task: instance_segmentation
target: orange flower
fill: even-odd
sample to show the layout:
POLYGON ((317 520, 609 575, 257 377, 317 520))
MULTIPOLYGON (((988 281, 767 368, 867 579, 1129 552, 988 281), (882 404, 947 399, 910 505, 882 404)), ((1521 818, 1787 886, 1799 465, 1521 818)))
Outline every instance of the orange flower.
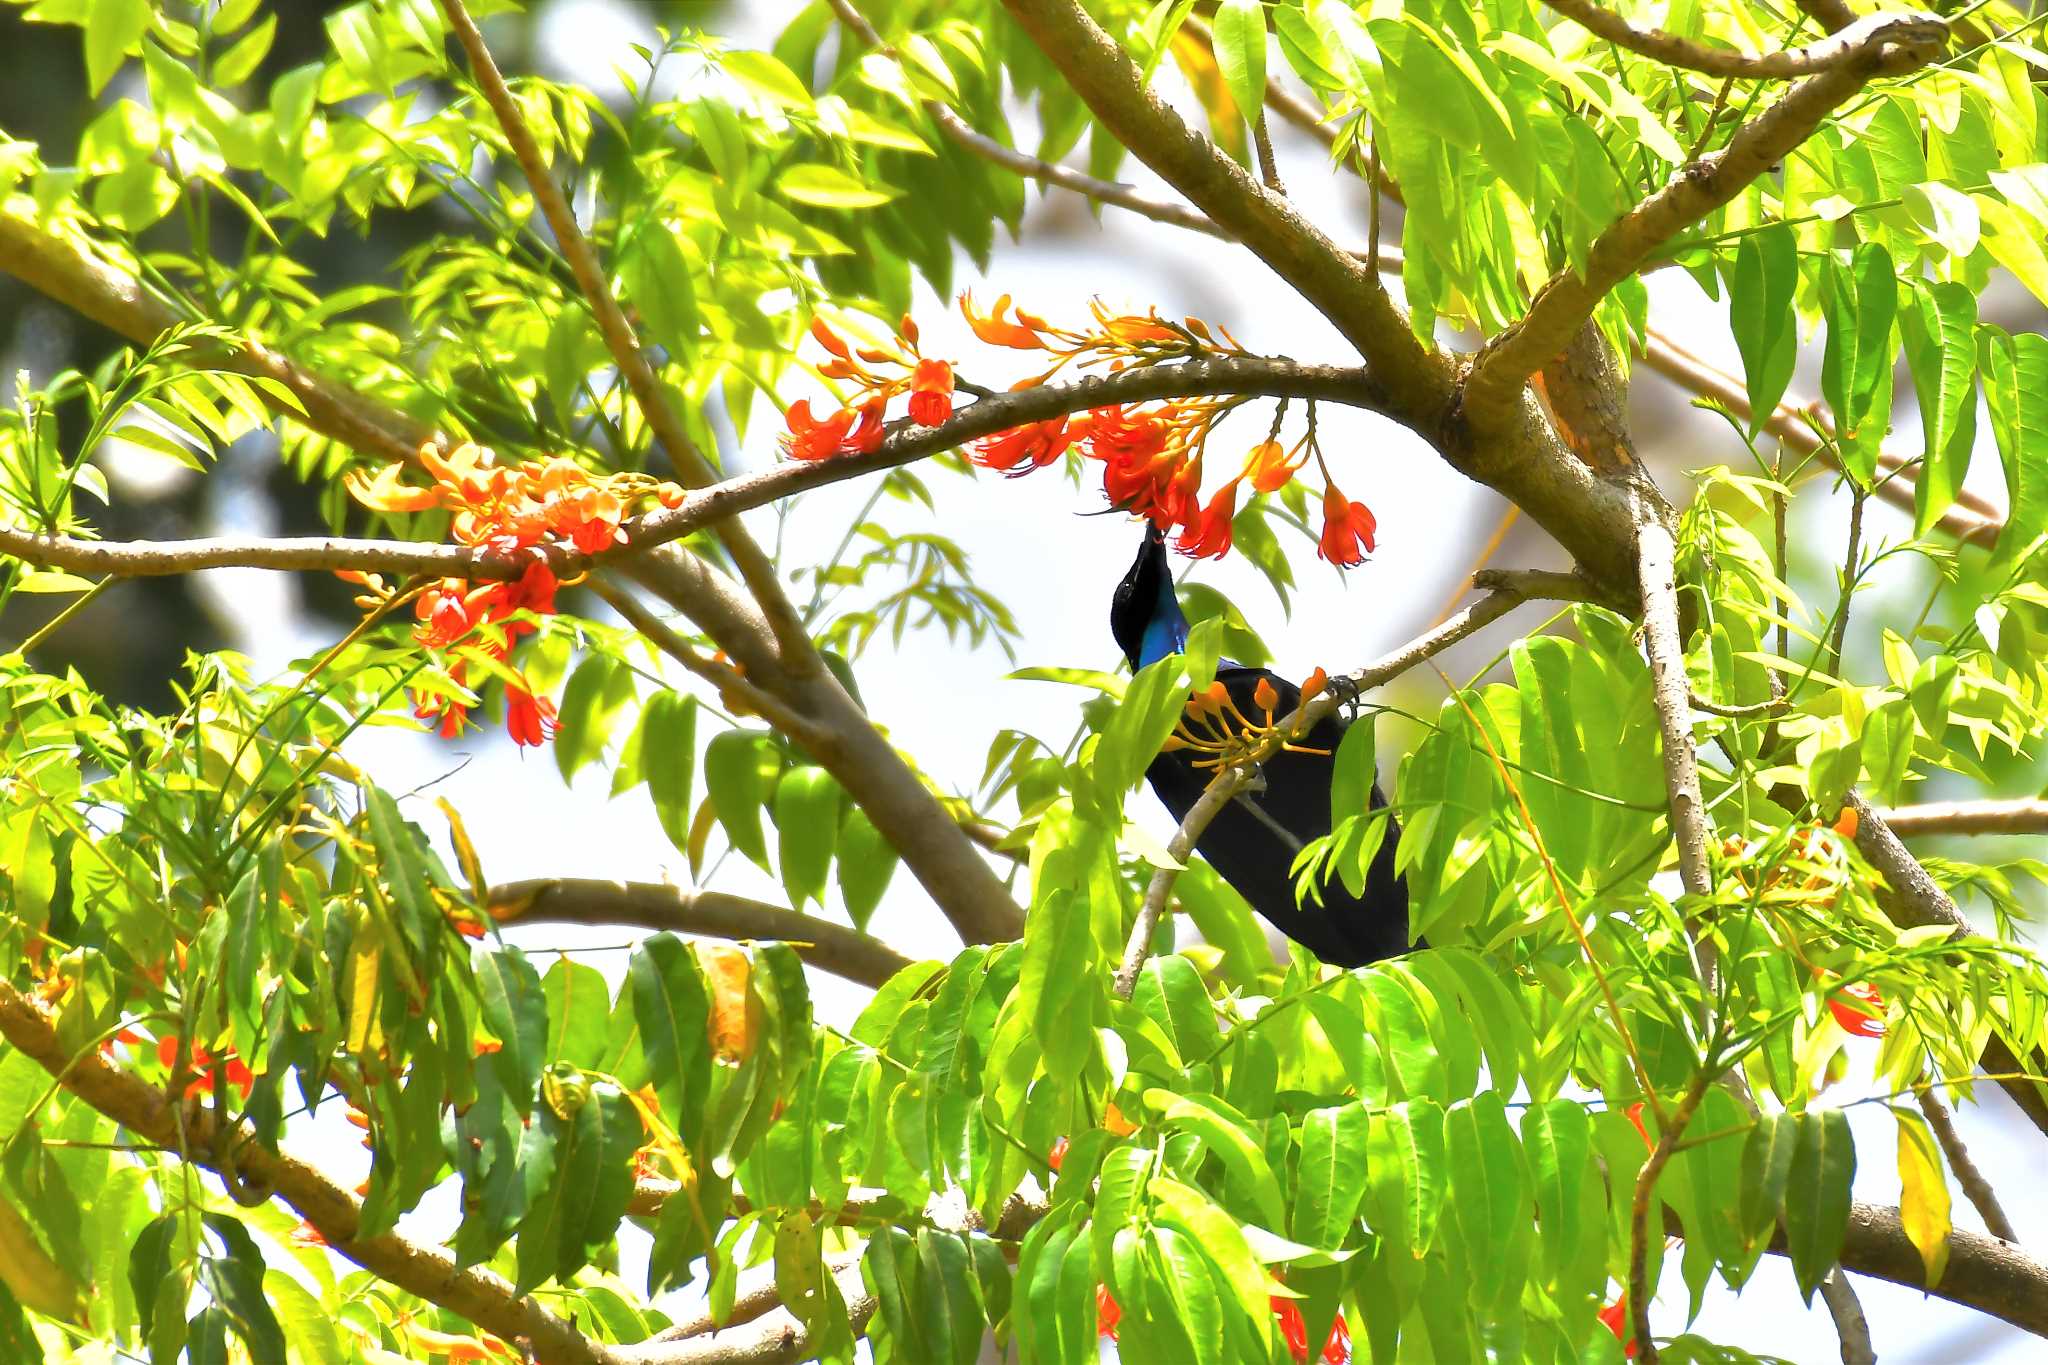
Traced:
POLYGON ((1288 452, 1276 440, 1269 440, 1252 449, 1248 457, 1243 475, 1252 478, 1254 490, 1260 493, 1272 493, 1285 486, 1305 462, 1307 455, 1306 441, 1301 447, 1300 457, 1290 460, 1288 452))
POLYGON ((1188 521, 1175 546, 1180 553, 1196 558, 1220 558, 1228 554, 1232 541, 1232 525, 1240 477, 1231 480, 1218 490, 1195 518, 1188 521))
MULTIPOLYGON (((1297 1302, 1292 1299, 1272 1295, 1270 1302, 1284 1340, 1293 1359, 1306 1365, 1310 1358, 1306 1323, 1297 1302)), ((1320 1355, 1324 1365, 1348 1365, 1352 1357, 1348 1325, 1341 1311, 1334 1319, 1320 1355)))
POLYGON ((859 411, 859 421, 846 441, 847 448, 856 453, 865 454, 873 453, 881 444, 886 434, 883 421, 886 399, 875 399, 863 405, 859 411))
POLYGON ((822 422, 812 416, 809 399, 804 399, 792 404, 786 414, 787 432, 781 439, 782 448, 789 458, 804 461, 825 460, 839 453, 856 414, 850 409, 843 410, 822 422))
POLYGON ((949 418, 952 412, 953 373, 950 364, 942 360, 920 359, 912 375, 909 414, 913 421, 924 426, 937 426, 949 418))
POLYGON ((1637 1346, 1631 1335, 1627 1297, 1624 1293, 1612 1303, 1603 1308, 1597 1315, 1598 1320, 1610 1330, 1618 1341, 1622 1341, 1625 1358, 1634 1358, 1637 1353, 1637 1346))
POLYGON ((303 1219, 287 1233, 287 1239, 296 1245, 307 1247, 323 1247, 329 1245, 323 1234, 309 1222, 303 1219))
POLYGON ((551 700, 508 685, 507 690, 507 730, 519 746, 539 746, 555 733, 557 722, 556 708, 551 700))
POLYGON ((969 459, 975 464, 1002 472, 1008 477, 1017 477, 1047 465, 1060 457, 1071 445, 1073 438, 1068 432, 1069 418, 1062 416, 978 439, 970 448, 969 459))
POLYGON ((1845 1032, 1857 1037, 1876 1038, 1885 1036, 1884 1001, 1878 986, 1867 982, 1856 982, 1844 985, 1827 999, 1828 1007, 1835 1020, 1845 1032))
POLYGON ((1106 1285, 1098 1285, 1097 1294, 1098 1326, 1098 1336, 1116 1340, 1122 1311, 1106 1285))
POLYGON ((1068 1139, 1063 1136, 1056 1140, 1048 1156, 1048 1164, 1055 1172, 1059 1171, 1069 1147, 1068 1139))
POLYGON ((970 291, 961 296, 960 303, 963 315, 976 336, 985 343, 1018 349, 1041 350, 1046 349, 1045 343, 1031 327, 1005 319, 1004 314, 1010 309, 1011 295, 1002 295, 988 314, 977 314, 970 291))
POLYGON ((167 1036, 158 1042, 158 1060, 175 1075, 188 1072, 199 1073, 185 1086, 184 1097, 190 1099, 212 1093, 221 1083, 238 1089, 245 1101, 253 1089, 254 1075, 231 1049, 223 1053, 218 1065, 214 1056, 205 1047, 194 1045, 187 1065, 179 1065, 179 1044, 176 1036, 167 1036))
POLYGON ((1646 1147, 1654 1150, 1655 1144, 1648 1133, 1643 1120, 1644 1101, 1637 1101, 1628 1107, 1625 1114, 1642 1139, 1646 1147))
POLYGON ((1375 518, 1363 504, 1350 500, 1332 483, 1326 486, 1323 502, 1325 522, 1318 549, 1319 557, 1344 568, 1362 563, 1366 553, 1374 548, 1375 518))

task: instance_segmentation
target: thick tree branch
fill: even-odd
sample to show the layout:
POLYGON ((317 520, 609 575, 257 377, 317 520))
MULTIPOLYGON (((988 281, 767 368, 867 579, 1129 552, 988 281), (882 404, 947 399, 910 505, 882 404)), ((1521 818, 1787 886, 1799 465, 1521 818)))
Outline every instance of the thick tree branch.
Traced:
POLYGON ((0 982, 0 1036, 35 1061, 87 1104, 141 1137, 229 1177, 243 1187, 272 1192, 318 1230, 335 1251, 393 1285, 447 1309, 507 1341, 526 1340, 537 1359, 550 1365, 613 1365, 615 1349, 588 1339, 531 1297, 515 1296, 509 1283, 481 1266, 459 1269, 451 1252, 391 1233, 358 1238, 359 1201, 307 1163, 271 1152, 255 1141, 227 1141, 210 1108, 193 1104, 178 1114, 164 1091, 121 1069, 94 1050, 74 1057, 58 1039, 52 1019, 39 1003, 0 982))
POLYGON ((489 912, 500 924, 546 922, 600 925, 621 924, 652 930, 743 940, 775 940, 790 943, 808 964, 876 989, 913 961, 878 939, 847 926, 755 900, 712 890, 687 890, 667 884, 579 878, 529 879, 492 886, 489 893, 489 912))
POLYGON ((1983 834, 2048 834, 2048 801, 2031 799, 1930 803, 1884 809, 1879 815, 1894 834, 1901 836, 1983 834))
MULTIPOLYGON (((1881 814, 1852 788, 1846 795, 1845 806, 1855 812, 1857 823, 1854 840, 1864 857, 1884 880, 1876 889, 1878 903, 1892 921, 1902 927, 1941 925, 1949 927, 1958 938, 1975 932, 1955 904, 1898 838, 1881 814)), ((2048 1059, 2035 1053, 2024 1062, 1994 1033, 1979 1059, 1985 1069, 2003 1078, 1998 1083, 2030 1121, 2046 1135, 2048 1129, 2048 1087, 2024 1077, 2048 1073, 2048 1059)))
POLYGON ((1790 79, 1820 73, 1855 57, 1871 31, 1898 14, 1875 15, 1805 47, 1765 54, 1751 55, 1708 45, 1660 30, 1640 28, 1596 0, 1542 0, 1549 8, 1614 45, 1669 66, 1683 68, 1714 76, 1747 79, 1790 79))
MULTIPOLYGON (((905 418, 895 422, 878 450, 813 462, 789 461, 692 491, 678 507, 658 509, 622 523, 626 542, 592 557, 556 546, 540 551, 561 576, 642 553, 712 526, 725 517, 828 484, 871 475, 947 451, 974 439, 1095 407, 1170 398, 1221 395, 1313 398, 1383 412, 1380 390, 1363 368, 1301 364, 1284 358, 1216 357, 1114 372, 994 396, 964 405, 939 427, 922 427, 905 418)), ((0 525, 0 551, 39 565, 128 576, 149 576, 228 566, 294 570, 348 569, 470 578, 516 578, 531 560, 475 548, 388 540, 221 538, 158 542, 113 543, 39 535, 0 525)))
MULTIPOLYGON (((442 0, 442 9, 468 59, 473 76, 492 111, 585 298, 606 345, 648 423, 687 484, 700 487, 715 481, 715 471, 681 424, 619 303, 482 37, 461 0, 442 0)), ((772 563, 738 522, 724 522, 714 527, 766 617, 788 668, 802 674, 823 669, 798 614, 784 592, 772 563)))
MULTIPOLYGON (((1286 735, 1308 731, 1335 712, 1342 703, 1342 695, 1370 691, 1461 640, 1525 602, 1538 599, 1587 600, 1598 596, 1592 585, 1575 575, 1547 572, 1484 571, 1473 576, 1473 588, 1488 590, 1488 595, 1406 645, 1344 678, 1349 687, 1328 688, 1276 723, 1274 735, 1254 749, 1238 764, 1221 768, 1186 815, 1166 847, 1170 856, 1183 864, 1218 813, 1239 794, 1286 735)), ((1118 995, 1130 999, 1178 875, 1177 869, 1159 868, 1153 873, 1114 982, 1118 995)))
POLYGON ((2015 1244, 2021 1240, 1988 1180, 1972 1158, 1949 1109, 1932 1086, 1919 1091, 1918 1103, 1932 1131, 1948 1160, 1958 1182, 1993 1236, 2015 1244))
MULTIPOLYGON (((135 343, 147 346, 165 331, 187 320, 145 289, 134 276, 93 255, 79 243, 59 237, 14 215, 0 212, 0 268, 46 296, 135 343)), ((305 412, 303 417, 276 395, 257 391, 272 411, 373 457, 392 462, 414 461, 420 444, 437 438, 431 431, 394 410, 302 368, 277 351, 252 338, 238 351, 207 356, 210 362, 249 376, 273 379, 288 388, 305 412)))
POLYGON ((1795 7, 1818 23, 1824 30, 1831 33, 1838 32, 1856 22, 1856 14, 1844 0, 1794 0, 1795 7))
POLYGON ((1111 134, 1227 233, 1242 242, 1324 314, 1371 365, 1377 377, 1419 429, 1431 430, 1449 395, 1449 360, 1421 343, 1375 282, 1370 267, 1340 248, 1282 198, 1269 192, 1246 170, 1186 124, 1174 110, 1148 88, 1138 67, 1074 0, 1005 0, 1005 7, 1111 134))
POLYGON ((1776 104, 1738 131, 1721 151, 1679 167, 1668 184, 1603 231, 1590 250, 1583 275, 1567 267, 1540 288, 1523 319, 1491 339, 1475 359, 1463 387, 1463 413, 1476 429, 1486 431, 1503 424, 1518 404, 1527 377, 1545 366, 1571 340, 1609 291, 1637 270, 1668 240, 1730 200, 1809 137, 1833 110, 1878 76, 1902 74, 1925 64, 1939 53, 1948 32, 1945 22, 1931 16, 1887 14, 1858 27, 1859 36, 1844 57, 1792 87, 1776 104))

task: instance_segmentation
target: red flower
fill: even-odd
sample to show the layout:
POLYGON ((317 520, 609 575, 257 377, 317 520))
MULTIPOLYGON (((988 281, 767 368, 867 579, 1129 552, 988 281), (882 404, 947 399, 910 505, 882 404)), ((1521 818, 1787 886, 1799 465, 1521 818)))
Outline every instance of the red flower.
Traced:
POLYGON ((1097 1294, 1098 1326, 1098 1336, 1116 1340, 1118 1336, 1118 1326, 1121 1316, 1121 1310, 1106 1285, 1098 1285, 1097 1294))
POLYGON ((445 648, 466 635, 474 623, 464 596, 465 582, 458 579, 449 579, 423 593, 415 602, 415 614, 422 624, 414 630, 414 640, 425 648, 445 648))
POLYGON ((557 722, 555 705, 549 698, 535 696, 525 690, 507 686, 507 729, 518 745, 525 746, 539 746, 554 734, 557 722))
POLYGON ((847 439, 845 447, 857 453, 870 454, 880 447, 885 435, 883 415, 887 400, 877 399, 863 405, 859 411, 860 419, 847 439))
POLYGON ((1251 450, 1243 474, 1252 478, 1255 491, 1262 493, 1272 493, 1286 485, 1308 457, 1305 448, 1299 458, 1290 460, 1288 453, 1277 441, 1269 440, 1251 450))
POLYGON ((1642 1116, 1645 1105, 1645 1101, 1638 1101, 1626 1108, 1626 1115, 1642 1139, 1646 1147, 1654 1150, 1655 1145, 1644 1124, 1642 1116))
POLYGON ((1624 1292, 1617 1300, 1603 1308, 1597 1315, 1598 1320, 1610 1330, 1618 1341, 1622 1341, 1625 1358, 1634 1358, 1637 1353, 1637 1346, 1631 1335, 1627 1298, 1624 1292))
POLYGON ((851 409, 843 410, 820 422, 811 415, 809 400, 805 399, 792 404, 786 414, 787 432, 781 439, 782 448, 790 458, 805 461, 823 460, 838 454, 856 415, 851 409))
POLYGON ((1056 1140, 1048 1156, 1048 1164, 1055 1172, 1059 1171, 1069 1147, 1068 1139, 1063 1136, 1056 1140))
POLYGON ((1350 500, 1333 484, 1328 484, 1323 499, 1325 523, 1319 542, 1318 555, 1327 561, 1343 567, 1355 566, 1363 561, 1365 554, 1374 548, 1375 518, 1363 504, 1350 500))
POLYGON ((1002 472, 1009 477, 1017 477, 1048 465, 1061 456, 1071 445, 1073 437, 1068 431, 1068 418, 1062 416, 979 439, 971 446, 969 457, 973 463, 1002 472))
POLYGON ((1198 515, 1188 521, 1175 547, 1180 553, 1197 558, 1220 558, 1226 555, 1231 547, 1232 525, 1240 477, 1231 480, 1218 490, 1198 515))
MULTIPOLYGON (((1270 1301, 1285 1342, 1293 1359, 1306 1365, 1310 1358, 1306 1324, 1296 1300, 1275 1296, 1270 1301)), ((1334 1320, 1319 1357, 1325 1365, 1350 1365, 1351 1349, 1348 1325, 1340 1312, 1334 1320)))
POLYGON ((950 364, 943 360, 920 359, 912 374, 909 413, 914 422, 926 426, 937 426, 949 418, 952 412, 953 373, 950 364))
POLYGON ((1858 1037, 1875 1038, 1884 1036, 1886 1029, 1883 997, 1876 985, 1866 982, 1846 984, 1828 998, 1828 1007, 1835 1020, 1845 1032, 1858 1037))

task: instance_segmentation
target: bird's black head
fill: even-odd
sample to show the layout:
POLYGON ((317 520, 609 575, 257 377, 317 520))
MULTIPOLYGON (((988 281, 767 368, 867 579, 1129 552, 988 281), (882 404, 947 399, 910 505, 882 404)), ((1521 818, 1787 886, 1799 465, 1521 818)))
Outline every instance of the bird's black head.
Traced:
POLYGON ((1112 635, 1134 670, 1185 647, 1188 627, 1177 601, 1163 534, 1156 525, 1148 524, 1136 560, 1114 592, 1110 617, 1112 635))

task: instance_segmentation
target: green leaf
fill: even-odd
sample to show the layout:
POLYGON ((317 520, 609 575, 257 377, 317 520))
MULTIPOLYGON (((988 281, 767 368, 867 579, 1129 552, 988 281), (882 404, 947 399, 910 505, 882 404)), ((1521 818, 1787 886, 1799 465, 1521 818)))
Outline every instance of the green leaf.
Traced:
POLYGON ((837 879, 843 903, 854 926, 865 931, 891 880, 899 860, 896 851, 878 832, 864 811, 847 802, 838 837, 837 879))
POLYGON ((2048 527, 2048 455, 2048 338, 2034 332, 2013 336, 1988 326, 1978 329, 1984 394, 2005 475, 2008 497, 2008 514, 1995 551, 1995 563, 2009 564, 2048 527))
POLYGON ((1398 1103, 1372 1114, 1368 1148, 1368 1223, 1413 1258, 1420 1259, 1432 1245, 1448 1183, 1443 1111, 1427 1100, 1398 1103))
POLYGON ((648 699, 636 732, 640 745, 639 760, 655 810, 664 832, 678 850, 687 853, 696 760, 696 729, 698 702, 694 696, 662 690, 648 699))
POLYGON ((1444 1112, 1448 1157, 1457 1177, 1448 1188, 1451 1211, 1473 1276, 1472 1297, 1474 1304, 1513 1304, 1521 1295, 1522 1260, 1513 1254, 1528 1220, 1523 1208, 1528 1196, 1515 1135, 1506 1120, 1503 1103, 1497 1091, 1487 1091, 1444 1112))
POLYGON ((1371 789, 1376 778, 1374 719, 1371 715, 1362 715, 1345 728, 1334 759, 1330 796, 1330 815, 1333 828, 1347 819, 1365 814, 1369 810, 1371 789))
POLYGON ((594 655, 584 660, 573 672, 563 690, 558 711, 558 725, 553 744, 555 760, 565 782, 571 781, 578 770, 602 755, 611 728, 618 714, 635 696, 631 672, 603 655, 594 655))
POLYGON ((775 760, 772 739, 764 731, 734 730, 717 734, 706 747, 704 765, 707 787, 719 820, 733 846, 766 872, 771 872, 760 813, 769 795, 770 779, 762 768, 775 760))
POLYGON ((1731 328, 1744 364, 1747 389, 1752 409, 1749 431, 1754 436, 1775 410, 1790 382, 1797 354, 1797 322, 1793 304, 1798 280, 1798 250, 1792 227, 1781 223, 1742 238, 1729 284, 1731 328))
POLYGON ((1847 267, 1829 259, 1823 273, 1822 303, 1827 325, 1827 343, 1823 361, 1822 392, 1834 415, 1838 446, 1845 469, 1867 489, 1874 475, 1876 454, 1889 421, 1891 380, 1896 350, 1893 331, 1897 305, 1898 279, 1891 257, 1882 245, 1867 241, 1856 248, 1847 267))
POLYGON ((1798 1115, 1784 1194, 1784 1211, 1788 1247, 1799 1289, 1808 1303, 1820 1281, 1838 1258, 1847 1228, 1855 1153, 1847 1116, 1838 1110, 1798 1115))
POLYGON ((887 188, 877 188, 854 178, 836 167, 817 163, 801 163, 788 168, 778 177, 777 185, 785 196, 800 203, 822 208, 856 210, 876 207, 888 203, 897 196, 897 191, 887 188))
POLYGON ((270 49, 277 22, 276 14, 268 14, 262 22, 239 39, 212 64, 211 85, 218 90, 238 85, 254 73, 270 49))
POLYGON ((548 1030, 541 1056, 545 1064, 568 1064, 585 1071, 599 1068, 604 1058, 610 1011, 610 998, 604 975, 587 964, 578 963, 560 955, 543 978, 542 987, 548 1013, 548 1030))
POLYGON ((85 19, 84 42, 89 94, 97 97, 120 66, 126 53, 138 45, 147 31, 151 15, 149 0, 92 0, 85 19))
POLYGON ((285 1338, 265 1289, 265 1264, 261 1253, 241 1222, 224 1214, 206 1214, 204 1224, 227 1247, 227 1257, 201 1256, 198 1267, 199 1279, 216 1304, 225 1313, 255 1360, 280 1360, 285 1354, 285 1338))
POLYGON ((1145 1103, 1159 1112, 1161 1125, 1191 1133, 1201 1138, 1231 1173, 1256 1208, 1261 1222, 1270 1229, 1286 1226, 1284 1208, 1278 1182, 1261 1146, 1251 1137, 1249 1121, 1215 1096, 1177 1093, 1157 1088, 1145 1091, 1145 1103))
POLYGON ((711 1063, 707 1037, 710 999, 695 957, 677 936, 664 932, 645 940, 628 964, 627 981, 645 1059, 664 1113, 676 1131, 687 1140, 701 1129, 703 1110, 710 1083, 711 1063))
POLYGON ((623 295, 638 311, 650 335, 680 361, 694 353, 702 328, 692 263, 675 236, 657 217, 645 220, 620 251, 619 268, 623 295))
POLYGON ((528 1112, 543 1063, 543 1051, 550 1035, 547 1005, 538 973, 518 948, 506 947, 478 953, 475 965, 483 1026, 502 1044, 491 1060, 516 1113, 523 1117, 528 1112))
POLYGON ((1546 1265, 1552 1277, 1560 1279, 1577 1259, 1583 1240, 1598 1229, 1585 1226, 1581 1217, 1583 1188, 1598 1175, 1592 1163, 1592 1130, 1583 1105, 1569 1100, 1553 1100, 1524 1109, 1521 1121, 1521 1140, 1534 1188, 1537 1222, 1546 1265))
POLYGON ((1902 334, 1919 404, 1923 433, 1923 463, 1916 480, 1915 531, 1923 536, 1953 503, 1967 473, 1976 435, 1976 300, 1970 289, 1959 282, 1914 282, 1901 316, 1902 334))
POLYGON ((1299 1145, 1296 1198, 1290 1232, 1296 1240, 1318 1248, 1333 1249, 1342 1245, 1355 1219, 1366 1188, 1369 1118, 1363 1105, 1355 1104, 1316 1109, 1303 1116, 1299 1145))
POLYGON ((1222 0, 1211 22, 1216 61, 1240 113, 1249 121, 1257 121, 1263 110, 1266 82, 1267 35, 1263 0, 1222 0))
POLYGON ((786 772, 775 790, 774 818, 778 833, 778 856, 783 884, 794 908, 801 910, 809 900, 822 905, 839 825, 843 793, 837 782, 821 768, 805 765, 786 772))

